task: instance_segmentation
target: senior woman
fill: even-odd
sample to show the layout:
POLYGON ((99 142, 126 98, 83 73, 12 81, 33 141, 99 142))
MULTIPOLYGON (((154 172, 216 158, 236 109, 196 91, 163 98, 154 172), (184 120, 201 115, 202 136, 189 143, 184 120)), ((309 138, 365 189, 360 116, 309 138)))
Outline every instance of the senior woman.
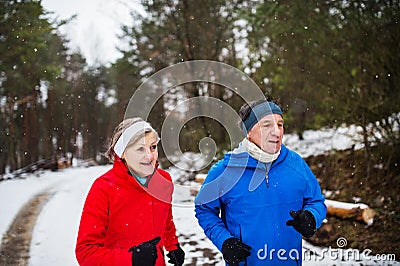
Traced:
POLYGON ((151 125, 140 118, 131 118, 123 121, 116 127, 106 155, 113 163, 113 168, 95 180, 87 196, 82 213, 75 252, 79 265, 127 265, 142 266, 165 265, 164 250, 168 252, 169 262, 175 265, 182 265, 184 261, 184 253, 179 244, 173 219, 171 206, 173 187, 170 175, 165 171, 159 169, 157 161, 158 157, 157 145, 159 141, 158 135, 151 125))

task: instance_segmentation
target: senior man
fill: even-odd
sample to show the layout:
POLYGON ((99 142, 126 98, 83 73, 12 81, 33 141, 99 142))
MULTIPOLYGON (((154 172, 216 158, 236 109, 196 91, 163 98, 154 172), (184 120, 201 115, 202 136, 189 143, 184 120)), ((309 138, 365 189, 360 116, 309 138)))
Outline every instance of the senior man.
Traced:
POLYGON ((304 160, 296 153, 290 150, 281 143, 284 131, 284 121, 282 111, 278 104, 269 98, 248 103, 242 106, 239 113, 241 119, 240 125, 246 136, 236 149, 227 153, 222 159, 212 166, 195 200, 195 210, 198 221, 207 236, 222 253, 224 259, 228 265, 302 265, 302 236, 311 237, 322 222, 326 215, 326 208, 321 190, 316 178, 304 160))

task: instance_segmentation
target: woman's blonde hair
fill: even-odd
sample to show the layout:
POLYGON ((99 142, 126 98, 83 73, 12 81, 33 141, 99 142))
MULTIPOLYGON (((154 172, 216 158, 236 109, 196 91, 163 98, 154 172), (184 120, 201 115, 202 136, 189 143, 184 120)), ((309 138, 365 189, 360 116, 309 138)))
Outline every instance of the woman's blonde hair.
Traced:
MULTIPOLYGON (((108 148, 104 155, 105 157, 109 159, 110 163, 114 161, 115 152, 114 151, 114 147, 124 131, 129 127, 134 124, 141 121, 145 121, 143 119, 139 117, 134 117, 136 118, 129 118, 124 120, 115 128, 112 136, 109 143, 108 148)), ((150 132, 154 132, 157 136, 158 139, 159 137, 157 132, 150 129, 146 129, 145 131, 139 131, 136 135, 132 136, 131 141, 130 139, 130 144, 134 144, 135 143, 142 138, 148 133, 150 132)))

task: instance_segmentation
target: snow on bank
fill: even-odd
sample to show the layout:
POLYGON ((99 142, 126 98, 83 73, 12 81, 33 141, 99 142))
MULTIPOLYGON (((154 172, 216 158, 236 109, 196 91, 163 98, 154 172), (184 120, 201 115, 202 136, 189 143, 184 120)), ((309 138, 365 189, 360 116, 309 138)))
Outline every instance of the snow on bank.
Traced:
POLYGON ((304 131, 303 136, 304 140, 299 140, 298 134, 285 134, 283 138, 283 143, 289 148, 297 152, 304 158, 308 157, 312 155, 318 155, 335 150, 343 150, 351 148, 354 146, 355 149, 360 149, 363 147, 361 134, 362 128, 353 125, 349 127, 338 127, 337 129, 329 128, 322 129, 317 131, 313 130, 308 130, 304 131))

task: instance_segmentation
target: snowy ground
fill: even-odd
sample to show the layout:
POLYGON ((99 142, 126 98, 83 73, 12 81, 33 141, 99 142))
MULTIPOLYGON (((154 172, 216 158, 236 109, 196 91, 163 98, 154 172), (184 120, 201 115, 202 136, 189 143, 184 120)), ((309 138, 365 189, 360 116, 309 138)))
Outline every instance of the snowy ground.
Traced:
MULTIPOLYGON (((28 175, 23 179, 7 180, 0 183, 0 237, 5 233, 22 206, 32 197, 40 192, 47 191, 54 192, 54 194, 44 207, 38 218, 33 234, 31 245, 29 265, 35 266, 58 265, 78 265, 74 253, 74 248, 81 212, 86 195, 94 179, 109 169, 111 165, 106 166, 86 167, 73 167, 56 172, 46 171, 37 175, 28 175)), ((194 216, 193 197, 190 193, 190 188, 199 184, 190 184, 186 186, 177 185, 174 195, 174 203, 173 212, 179 238, 186 255, 185 265, 224 265, 221 255, 213 245, 205 236, 202 230, 198 225, 194 216), (204 257, 208 254, 211 259, 204 257)), ((343 149, 351 147, 355 143, 351 136, 357 129, 341 130, 310 131, 304 132, 305 140, 300 142, 295 135, 285 135, 284 142, 287 146, 297 151, 303 156, 322 153, 331 149, 343 149)), ((400 263, 386 263, 377 259, 373 260, 366 258, 364 251, 342 250, 334 250, 315 247, 304 241, 303 248, 307 254, 315 254, 305 261, 303 265, 400 265, 400 263), (347 251, 352 251, 350 255, 347 251)), ((176 181, 183 172, 175 168, 169 170, 176 181)))

